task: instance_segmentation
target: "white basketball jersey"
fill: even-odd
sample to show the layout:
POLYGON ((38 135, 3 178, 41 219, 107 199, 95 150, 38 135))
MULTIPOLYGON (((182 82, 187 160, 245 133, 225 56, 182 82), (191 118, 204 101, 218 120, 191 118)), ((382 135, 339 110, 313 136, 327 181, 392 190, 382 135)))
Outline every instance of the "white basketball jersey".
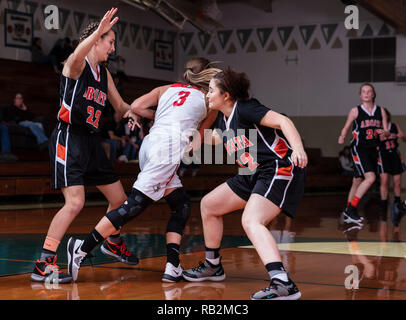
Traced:
POLYGON ((189 85, 175 83, 164 92, 159 101, 155 115, 154 123, 150 131, 152 135, 158 131, 161 135, 164 131, 167 135, 170 132, 176 132, 188 135, 190 130, 194 130, 197 129, 201 121, 205 118, 207 113, 204 94, 198 89, 189 85))

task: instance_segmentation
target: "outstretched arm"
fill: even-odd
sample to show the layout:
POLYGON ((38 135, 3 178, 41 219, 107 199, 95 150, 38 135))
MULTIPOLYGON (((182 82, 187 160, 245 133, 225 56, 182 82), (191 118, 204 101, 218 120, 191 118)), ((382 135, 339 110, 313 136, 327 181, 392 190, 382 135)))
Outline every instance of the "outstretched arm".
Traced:
POLYGON ((343 144, 345 140, 345 138, 354 120, 357 118, 358 114, 358 109, 356 108, 352 108, 349 113, 345 124, 343 128, 339 137, 338 142, 339 144, 343 144))
POLYGON ((397 123, 396 124, 398 131, 398 138, 402 139, 405 143, 406 141, 406 136, 405 134, 397 123))
POLYGON ((281 130, 285 136, 289 143, 293 151, 291 156, 293 163, 301 168, 306 167, 308 162, 307 155, 304 149, 300 135, 293 123, 289 118, 285 116, 274 111, 270 110, 265 115, 261 120, 260 125, 269 127, 281 130))

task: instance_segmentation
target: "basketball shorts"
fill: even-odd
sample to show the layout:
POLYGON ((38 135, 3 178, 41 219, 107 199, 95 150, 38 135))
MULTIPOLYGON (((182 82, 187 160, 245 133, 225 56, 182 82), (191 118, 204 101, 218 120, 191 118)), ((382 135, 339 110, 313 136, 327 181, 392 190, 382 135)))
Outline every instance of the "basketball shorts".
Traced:
POLYGON ((366 172, 372 172, 376 173, 377 171, 379 154, 376 147, 368 148, 364 148, 355 146, 351 146, 351 153, 353 158, 354 164, 354 177, 359 178, 363 177, 366 172))
POLYGON ((378 165, 379 172, 380 174, 385 173, 387 173, 391 175, 397 175, 402 173, 406 170, 405 165, 402 161, 400 153, 397 149, 392 151, 380 151, 380 157, 378 162, 379 166, 378 165))
POLYGON ((301 201, 304 190, 306 175, 306 169, 302 169, 298 167, 291 166, 288 170, 281 171, 276 169, 268 168, 264 171, 258 170, 252 175, 237 175, 227 180, 227 185, 231 188, 234 193, 247 202, 252 194, 258 194, 266 198, 279 207, 280 207, 285 214, 292 218, 295 216, 298 207, 301 201))
POLYGON ((173 149, 171 145, 158 141, 148 134, 144 139, 139 152, 139 158, 140 172, 133 186, 140 191, 153 200, 157 201, 163 197, 166 190, 173 188, 182 188, 182 183, 177 173, 181 160, 181 148, 177 145, 173 145, 173 149))
POLYGON ((102 145, 103 140, 100 134, 90 132, 84 128, 73 126, 61 122, 57 124, 50 138, 49 145, 49 149, 52 183, 52 188, 57 189, 64 187, 79 185, 90 186, 95 186, 111 184, 119 180, 118 176, 113 169, 111 161, 107 157, 102 145))

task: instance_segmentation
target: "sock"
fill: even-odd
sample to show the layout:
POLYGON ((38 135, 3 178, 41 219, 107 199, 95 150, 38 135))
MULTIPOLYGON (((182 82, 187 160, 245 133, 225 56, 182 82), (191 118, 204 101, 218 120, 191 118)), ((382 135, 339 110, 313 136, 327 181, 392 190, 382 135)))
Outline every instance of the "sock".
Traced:
POLYGON ((206 260, 210 262, 212 265, 217 266, 220 262, 220 252, 219 254, 220 248, 214 248, 216 249, 205 247, 205 254, 206 260))
POLYGON ((394 203, 401 203, 401 199, 400 196, 395 196, 394 199, 394 203))
POLYGON ((87 237, 84 241, 81 247, 81 250, 86 253, 90 253, 98 244, 104 241, 104 239, 95 228, 87 237))
POLYGON ((47 260, 46 259, 46 258, 55 256, 56 254, 56 252, 46 249, 43 248, 41 252, 40 260, 43 261, 47 260))
POLYGON ((280 262, 271 262, 273 263, 269 263, 265 266, 271 279, 276 278, 285 282, 289 282, 289 279, 285 269, 284 268, 282 263, 280 262))
POLYGON ((114 235, 110 235, 108 238, 110 242, 117 244, 121 242, 121 236, 119 232, 118 234, 114 235))
POLYGON ((347 201, 347 207, 350 206, 351 202, 349 201, 347 201))
POLYGON ((351 206, 355 207, 355 208, 357 207, 360 200, 361 199, 356 196, 354 196, 351 202, 351 206))
POLYGON ((381 199, 381 205, 382 211, 383 209, 386 213, 388 205, 388 200, 386 199, 381 199))
POLYGON ((179 255, 180 251, 180 245, 175 243, 170 243, 166 245, 167 253, 167 262, 170 262, 173 266, 178 267, 180 263, 179 255))
POLYGON ((60 241, 51 237, 47 236, 46 237, 44 242, 43 249, 44 249, 48 250, 52 252, 56 252, 58 247, 60 243, 60 241))

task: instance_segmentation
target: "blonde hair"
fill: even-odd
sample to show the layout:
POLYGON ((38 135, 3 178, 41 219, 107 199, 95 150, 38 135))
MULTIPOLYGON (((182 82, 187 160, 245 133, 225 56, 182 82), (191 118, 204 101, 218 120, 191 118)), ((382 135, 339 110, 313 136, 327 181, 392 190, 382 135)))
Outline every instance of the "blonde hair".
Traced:
POLYGON ((210 66, 216 62, 210 62, 207 58, 197 57, 199 58, 194 58, 188 61, 185 66, 185 70, 182 79, 185 83, 196 87, 205 92, 208 92, 209 84, 211 79, 218 73, 223 70, 210 66))

